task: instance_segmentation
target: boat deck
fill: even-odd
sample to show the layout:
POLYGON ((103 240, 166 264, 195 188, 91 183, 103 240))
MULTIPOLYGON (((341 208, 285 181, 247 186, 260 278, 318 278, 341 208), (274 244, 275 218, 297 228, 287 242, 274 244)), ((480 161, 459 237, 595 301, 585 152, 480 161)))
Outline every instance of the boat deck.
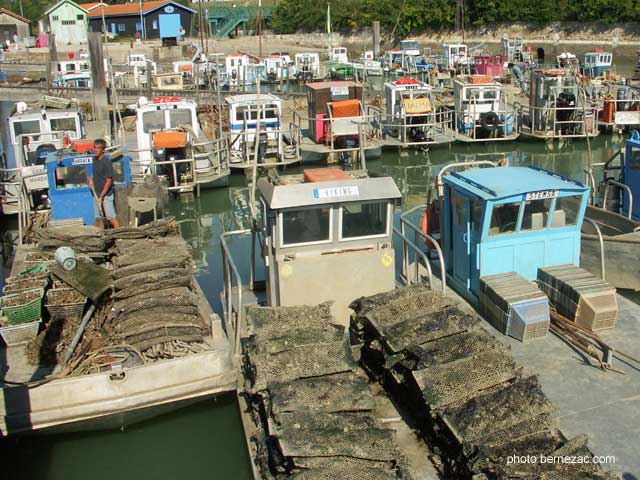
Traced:
MULTIPOLYGON (((500 333, 484 319, 480 324, 502 342, 510 346, 514 359, 525 368, 525 375, 537 375, 544 392, 556 407, 561 430, 570 437, 583 433, 588 435, 590 450, 597 456, 615 456, 615 463, 603 465, 605 469, 632 474, 624 479, 640 478, 640 461, 635 440, 640 433, 640 364, 631 362, 620 356, 614 356, 613 367, 624 372, 604 371, 587 357, 550 332, 544 337, 524 343, 500 333)), ((606 343, 636 358, 640 358, 640 305, 617 293, 619 312, 616 328, 598 333, 606 343)), ((448 287, 448 295, 467 311, 476 311, 460 296, 448 287)), ((440 288, 440 281, 434 277, 434 288, 440 288)), ((433 272, 439 272, 439 267, 435 266, 433 272)))

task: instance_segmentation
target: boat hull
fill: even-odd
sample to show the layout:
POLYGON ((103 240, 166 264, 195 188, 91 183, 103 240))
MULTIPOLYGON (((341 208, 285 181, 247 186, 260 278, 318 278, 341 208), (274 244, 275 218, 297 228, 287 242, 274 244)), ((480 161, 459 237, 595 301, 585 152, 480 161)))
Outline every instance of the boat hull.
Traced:
POLYGON ((57 379, 34 386, 5 386, 0 394, 0 433, 4 436, 43 430, 48 432, 119 427, 125 424, 146 419, 189 403, 221 393, 236 390, 237 374, 230 348, 217 345, 215 349, 175 359, 110 372, 57 379))
MULTIPOLYGON (((605 265, 605 279, 617 288, 636 290, 640 290, 640 231, 634 231, 640 227, 640 223, 636 222, 616 213, 604 210, 600 208, 588 206, 585 216, 598 224, 601 230, 603 238, 605 265)), ((596 275, 601 276, 601 256, 599 239, 593 227, 586 221, 582 228, 581 266, 596 275)))

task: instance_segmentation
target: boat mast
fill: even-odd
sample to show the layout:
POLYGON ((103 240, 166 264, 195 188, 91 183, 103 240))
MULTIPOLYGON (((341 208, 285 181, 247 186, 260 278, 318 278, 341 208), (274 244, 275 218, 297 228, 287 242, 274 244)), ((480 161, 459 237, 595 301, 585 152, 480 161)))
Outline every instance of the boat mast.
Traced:
POLYGON ((257 23, 259 42, 259 56, 261 59, 263 54, 262 51, 262 0, 258 0, 258 16, 257 23))

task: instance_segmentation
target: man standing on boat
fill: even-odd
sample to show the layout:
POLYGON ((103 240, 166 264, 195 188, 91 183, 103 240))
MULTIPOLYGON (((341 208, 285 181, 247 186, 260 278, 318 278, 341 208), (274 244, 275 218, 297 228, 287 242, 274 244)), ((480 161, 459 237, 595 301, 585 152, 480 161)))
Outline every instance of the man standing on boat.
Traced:
POLYGON ((93 151, 94 155, 93 162, 93 174, 89 179, 89 186, 92 190, 95 198, 96 217, 102 217, 100 210, 104 211, 104 217, 106 217, 114 228, 119 228, 119 222, 116 215, 113 185, 113 168, 110 159, 105 158, 104 153, 107 145, 105 139, 94 139, 93 151))

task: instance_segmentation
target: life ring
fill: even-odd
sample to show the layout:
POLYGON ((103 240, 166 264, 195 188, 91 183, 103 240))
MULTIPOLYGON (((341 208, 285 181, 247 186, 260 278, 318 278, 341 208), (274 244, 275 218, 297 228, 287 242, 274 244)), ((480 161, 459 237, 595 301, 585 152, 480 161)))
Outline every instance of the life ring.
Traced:
POLYGON ((482 129, 488 131, 492 131, 499 127, 499 118, 496 112, 491 111, 485 112, 480 114, 479 119, 479 123, 482 129))

